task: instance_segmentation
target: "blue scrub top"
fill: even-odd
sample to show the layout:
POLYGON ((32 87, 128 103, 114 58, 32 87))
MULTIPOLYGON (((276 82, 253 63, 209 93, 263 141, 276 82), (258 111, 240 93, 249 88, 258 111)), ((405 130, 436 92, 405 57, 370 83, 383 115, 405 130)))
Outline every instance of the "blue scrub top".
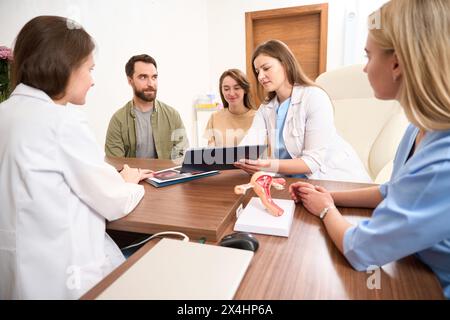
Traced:
MULTIPOLYGON (((275 157, 278 159, 292 159, 292 158, 286 148, 283 136, 284 127, 286 118, 290 105, 291 97, 287 98, 282 104, 277 107, 276 112, 276 140, 275 157)), ((305 174, 299 174, 295 175, 289 175, 289 177, 298 178, 306 178, 305 174)))
POLYGON ((375 209, 371 219, 363 221, 356 226, 347 230, 344 237, 344 254, 355 269, 362 271, 372 265, 381 266, 409 255, 414 254, 434 271, 442 285, 445 297, 450 300, 450 130, 427 132, 412 157, 408 159, 419 129, 410 124, 400 144, 394 162, 393 172, 389 182, 380 186, 380 191, 384 199, 375 209))

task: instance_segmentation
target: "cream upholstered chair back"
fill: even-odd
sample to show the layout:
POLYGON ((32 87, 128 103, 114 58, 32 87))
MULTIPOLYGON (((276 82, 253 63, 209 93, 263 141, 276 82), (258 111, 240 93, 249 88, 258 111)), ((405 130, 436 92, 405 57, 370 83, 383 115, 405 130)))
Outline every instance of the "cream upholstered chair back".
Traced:
POLYGON ((383 183, 389 180, 392 170, 393 160, 400 141, 406 129, 408 122, 399 103, 393 100, 383 101, 375 98, 367 77, 363 71, 364 65, 354 65, 323 73, 316 80, 317 84, 326 90, 333 102, 335 115, 335 124, 339 134, 351 144, 360 157, 373 181, 377 183, 383 183))

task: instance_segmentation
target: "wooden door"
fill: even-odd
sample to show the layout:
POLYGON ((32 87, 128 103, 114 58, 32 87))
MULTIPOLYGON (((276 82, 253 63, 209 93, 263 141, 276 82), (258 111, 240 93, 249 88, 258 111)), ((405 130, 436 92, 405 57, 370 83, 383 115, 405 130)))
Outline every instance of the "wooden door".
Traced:
POLYGON ((306 74, 314 81, 317 76, 326 71, 327 46, 328 4, 318 4, 312 5, 270 10, 251 12, 246 12, 246 42, 247 74, 252 84, 252 89, 254 97, 254 101, 259 105, 261 100, 256 96, 256 80, 253 75, 252 68, 253 68, 251 59, 254 49, 261 43, 271 39, 277 39, 282 41, 288 45, 296 57, 306 74))

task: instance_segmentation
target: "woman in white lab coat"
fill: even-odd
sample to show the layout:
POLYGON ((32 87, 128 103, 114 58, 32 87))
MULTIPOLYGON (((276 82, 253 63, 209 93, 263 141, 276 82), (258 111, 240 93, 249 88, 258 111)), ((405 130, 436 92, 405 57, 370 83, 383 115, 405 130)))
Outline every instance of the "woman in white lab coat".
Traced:
POLYGON ((259 93, 263 88, 267 95, 255 116, 251 127, 242 141, 240 145, 264 144, 268 142, 271 152, 271 160, 242 160, 235 165, 251 173, 262 170, 273 171, 302 178, 368 182, 372 182, 354 149, 336 132, 332 103, 326 92, 320 88, 305 75, 292 52, 283 42, 276 40, 270 40, 258 46, 253 54, 252 61, 254 74, 259 83, 259 93))
POLYGON ((84 117, 79 108, 66 104, 84 105, 87 92, 93 83, 90 73, 94 65, 93 56, 94 43, 88 33, 75 22, 61 17, 51 16, 40 16, 29 21, 18 34, 14 48, 13 81, 14 90, 9 99, 0 105, 0 299, 77 299, 122 262, 124 258, 120 250, 105 232, 105 219, 112 220, 125 216, 136 206, 144 194, 144 188, 137 183, 152 174, 148 170, 132 169, 126 165, 120 174, 111 166, 104 162, 104 155, 97 145, 84 117))

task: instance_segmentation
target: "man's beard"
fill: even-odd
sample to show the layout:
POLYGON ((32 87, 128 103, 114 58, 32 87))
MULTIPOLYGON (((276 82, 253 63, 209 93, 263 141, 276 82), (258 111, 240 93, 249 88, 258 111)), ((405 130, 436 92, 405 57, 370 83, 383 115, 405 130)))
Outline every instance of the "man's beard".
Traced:
POLYGON ((142 100, 148 102, 152 102, 155 100, 157 91, 152 88, 139 91, 135 88, 134 89, 133 87, 135 96, 136 96, 142 100), (151 90, 151 92, 146 92, 144 91, 148 91, 151 90))

